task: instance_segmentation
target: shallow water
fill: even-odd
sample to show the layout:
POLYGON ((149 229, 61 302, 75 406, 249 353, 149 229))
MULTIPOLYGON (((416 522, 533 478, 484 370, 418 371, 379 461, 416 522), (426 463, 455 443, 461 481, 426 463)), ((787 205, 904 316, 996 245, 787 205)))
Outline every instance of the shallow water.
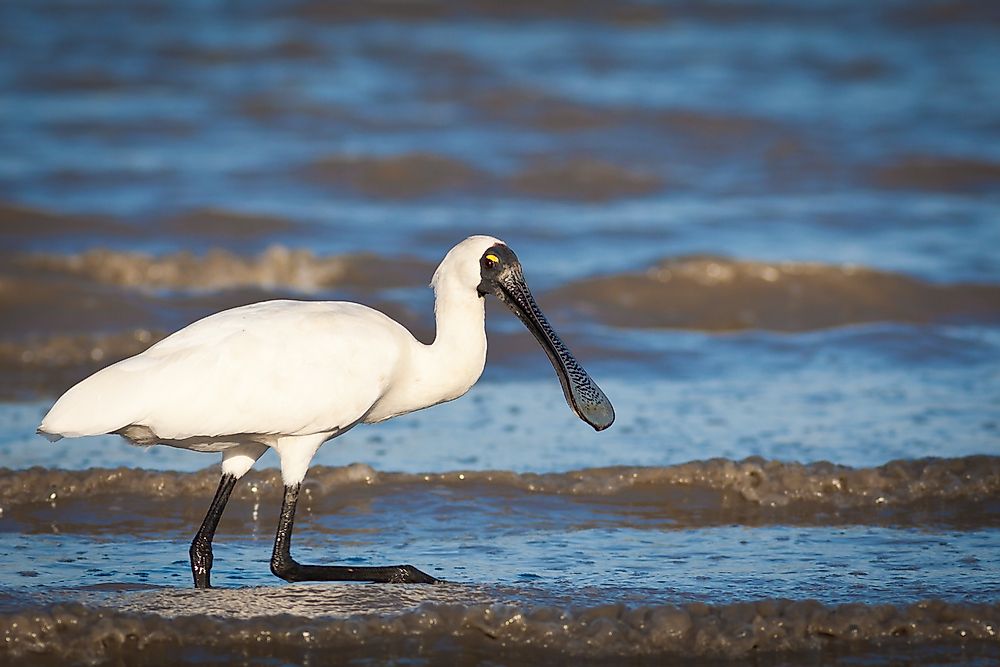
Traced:
POLYGON ((996 10, 984 3, 727 2, 514 5, 477 0, 457 6, 429 1, 358 5, 298 2, 241 5, 7 2, 0 9, 0 467, 0 550, 13 565, 0 574, 0 662, 287 663, 303 662, 505 664, 693 658, 712 661, 988 664, 1000 660, 1000 534, 1000 98, 996 10), (428 341, 434 335, 429 275, 447 248, 471 233, 492 233, 510 242, 551 321, 615 403, 617 423, 595 434, 570 414, 544 357, 517 321, 489 302, 490 360, 482 381, 459 401, 345 434, 316 457, 295 537, 299 558, 357 563, 410 562, 454 583, 439 587, 284 585, 269 575, 267 561, 280 496, 271 453, 240 487, 220 527, 213 592, 188 591, 187 545, 217 483, 214 457, 165 448, 142 451, 109 436, 50 444, 33 431, 55 396, 86 375, 217 309, 274 297, 360 300, 381 308, 428 341))
POLYGON ((89 470, 56 474, 44 469, 6 473, 0 481, 4 507, 0 548, 15 558, 19 569, 5 573, 0 616, 6 619, 10 655, 96 656, 105 659, 136 654, 156 661, 161 640, 185 652, 195 645, 228 651, 231 635, 270 636, 271 650, 302 651, 301 639, 315 637, 317 650, 339 646, 344 631, 361 655, 405 654, 445 633, 463 656, 482 650, 483 635, 512 662, 538 660, 548 652, 596 657, 673 654, 715 657, 790 650, 863 651, 867 641, 893 641, 926 657, 942 646, 992 656, 1000 566, 1000 458, 980 458, 896 463, 877 469, 718 461, 667 468, 613 469, 517 476, 507 473, 383 474, 361 465, 346 469, 316 468, 309 478, 299 516, 295 552, 302 561, 359 565, 410 562, 449 582, 434 586, 286 585, 267 572, 281 479, 274 473, 253 473, 240 485, 216 537, 214 591, 191 591, 186 555, 190 526, 198 522, 215 474, 89 470), (200 626, 196 645, 172 619, 207 615, 219 626, 200 626), (131 647, 131 636, 148 637, 131 647))
POLYGON ((6 553, 19 554, 18 571, 7 575, 7 593, 34 595, 46 589, 50 600, 100 602, 123 610, 181 615, 201 613, 246 618, 274 613, 336 616, 409 610, 425 602, 464 604, 498 602, 528 606, 594 606, 617 603, 647 605, 701 602, 720 605, 768 598, 811 599, 828 604, 855 602, 902 604, 933 598, 956 602, 993 602, 1000 585, 999 530, 935 531, 873 527, 727 527, 672 531, 619 528, 557 528, 558 513, 551 519, 528 523, 519 530, 492 517, 493 508, 486 508, 449 523, 448 541, 431 534, 443 527, 441 517, 414 517, 415 524, 400 532, 392 527, 340 528, 330 536, 314 521, 305 522, 310 536, 297 541, 296 549, 303 562, 320 563, 331 559, 353 565, 409 562, 451 583, 385 597, 380 607, 370 608, 347 593, 358 585, 302 585, 314 591, 313 610, 297 605, 276 607, 246 595, 243 586, 284 587, 268 570, 270 531, 261 526, 258 541, 221 534, 215 552, 214 584, 226 588, 207 600, 184 588, 190 575, 185 557, 189 539, 182 533, 175 541, 144 537, 140 561, 129 559, 115 543, 126 535, 4 535, 1 545, 6 553), (145 588, 168 589, 151 594, 129 592, 145 588), (94 589, 121 593, 88 593, 94 589))

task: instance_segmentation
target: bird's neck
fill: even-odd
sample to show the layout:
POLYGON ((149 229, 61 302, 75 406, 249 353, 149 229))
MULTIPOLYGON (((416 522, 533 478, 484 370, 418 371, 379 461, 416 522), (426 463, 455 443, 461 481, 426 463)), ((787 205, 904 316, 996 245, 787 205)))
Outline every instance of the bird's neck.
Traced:
POLYGON ((479 378, 485 365, 486 349, 485 316, 484 300, 474 291, 444 280, 435 282, 435 296, 436 336, 433 344, 425 345, 414 340, 403 371, 388 391, 365 418, 366 423, 376 422, 455 399, 466 393, 479 378))
POLYGON ((425 408, 458 398, 467 392, 480 376, 485 365, 486 345, 484 300, 472 290, 448 290, 446 285, 437 285, 435 308, 437 328, 435 340, 430 346, 414 340, 404 374, 381 399, 365 419, 368 422, 376 422, 425 408))
POLYGON ((479 379, 485 364, 487 346, 485 328, 485 314, 484 299, 473 290, 463 289, 449 289, 450 284, 437 285, 435 304, 436 334, 434 342, 425 348, 417 361, 417 377, 425 396, 432 398, 435 403, 451 400, 464 394, 479 379))

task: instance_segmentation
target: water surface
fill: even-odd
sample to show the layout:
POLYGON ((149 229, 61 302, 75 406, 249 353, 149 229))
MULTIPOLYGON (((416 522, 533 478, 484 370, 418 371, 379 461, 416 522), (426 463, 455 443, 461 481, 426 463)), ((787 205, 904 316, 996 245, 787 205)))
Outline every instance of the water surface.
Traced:
POLYGON ((283 663, 315 662, 500 663, 726 660, 988 663, 997 661, 1000 458, 1000 76, 996 10, 983 3, 729 2, 523 5, 425 2, 355 6, 305 1, 219 6, 182 2, 5 3, 0 13, 0 495, 0 551, 11 565, 0 576, 2 662, 283 663), (428 342, 433 336, 431 272, 450 246, 473 233, 494 234, 514 247, 543 309, 617 407, 616 426, 598 435, 573 417, 541 352, 516 320, 488 302, 489 362, 482 381, 460 401, 347 433, 321 450, 308 479, 294 546, 300 559, 367 564, 410 562, 452 583, 439 587, 284 585, 266 566, 281 492, 271 453, 239 487, 219 530, 213 592, 190 591, 186 548, 218 482, 215 457, 159 447, 142 451, 109 436, 50 444, 33 431, 54 398, 80 378, 215 310, 269 298, 350 299, 383 309, 428 342))

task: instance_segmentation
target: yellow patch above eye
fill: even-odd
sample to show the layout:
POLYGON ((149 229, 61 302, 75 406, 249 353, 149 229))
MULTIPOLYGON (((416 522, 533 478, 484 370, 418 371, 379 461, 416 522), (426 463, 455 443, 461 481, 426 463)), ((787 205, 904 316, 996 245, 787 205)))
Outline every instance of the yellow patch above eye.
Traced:
POLYGON ((498 257, 494 254, 486 254, 485 258, 494 262, 499 263, 500 261, 498 257))

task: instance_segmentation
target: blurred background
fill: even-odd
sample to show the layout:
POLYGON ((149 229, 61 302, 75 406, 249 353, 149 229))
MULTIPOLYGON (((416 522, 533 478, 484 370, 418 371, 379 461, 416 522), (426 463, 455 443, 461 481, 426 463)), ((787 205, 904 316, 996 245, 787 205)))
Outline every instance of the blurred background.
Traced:
MULTIPOLYGON (((267 2, 6 0, 0 10, 0 465, 0 509, 0 552, 16 555, 0 583, 0 612, 86 593, 119 610, 240 615, 394 613, 424 602, 598 606, 575 625, 559 612, 495 629, 596 651, 632 655, 698 636, 691 652, 807 647, 817 604, 774 602, 756 609, 726 606, 760 598, 904 604, 935 597, 957 606, 914 607, 898 622, 861 604, 837 613, 824 637, 873 637, 984 637, 994 662, 1000 544, 1000 251, 1000 3, 956 0, 770 0, 505 2, 501 1, 267 2), (572 415, 543 353, 507 309, 488 299, 489 360, 482 381, 461 400, 348 433, 318 452, 318 468, 310 472, 295 545, 304 560, 373 564, 409 561, 444 579, 485 584, 402 594, 392 589, 278 586, 266 567, 281 485, 273 470, 253 474, 238 489, 219 531, 215 580, 230 588, 214 597, 188 597, 187 544, 217 484, 216 457, 160 447, 140 451, 111 436, 48 444, 34 430, 53 400, 76 381, 212 311, 268 298, 349 299, 382 308, 428 342, 433 338, 432 272, 449 247, 473 233, 499 236, 517 252, 540 305, 617 407, 615 427, 597 435, 572 415), (607 602, 637 605, 713 603, 675 627, 673 607, 633 628, 607 602), (745 619, 781 615, 780 630, 756 632, 745 619)), ((472 605, 468 623, 453 614, 436 625, 457 636, 494 618, 472 605)), ((304 627, 325 638, 325 622, 290 629, 288 656, 301 654, 304 627)), ((55 639, 50 646, 110 651, 102 635, 76 644, 55 639)), ((964 655, 947 647, 912 658, 947 663, 964 655)), ((223 643, 241 635, 222 626, 193 633, 223 643)), ((177 631, 142 616, 140 636, 177 631)), ((495 660, 495 635, 482 631, 481 657, 495 660)), ((272 618, 265 623, 269 647, 281 643, 272 618)))
POLYGON ((544 309, 619 406, 619 427, 597 439, 574 425, 539 349, 506 310, 490 303, 490 363, 473 405, 414 415, 380 435, 349 434, 329 462, 361 461, 407 469, 462 466, 544 469, 615 463, 664 464, 700 457, 746 455, 865 464, 930 454, 998 451, 1000 268, 1000 47, 995 6, 972 2, 542 2, 182 2, 7 2, 0 7, 0 240, 0 396, 8 400, 2 450, 8 465, 61 463, 201 467, 204 458, 154 450, 148 457, 103 440, 84 458, 35 444, 32 426, 53 397, 87 374, 214 310, 277 296, 358 300, 384 309, 429 342, 434 337, 429 274, 449 247, 471 233, 496 234, 516 249, 544 309), (464 444, 486 422, 550 444, 546 461, 523 449, 509 456, 464 444), (546 419, 522 417, 541 405, 546 419))

